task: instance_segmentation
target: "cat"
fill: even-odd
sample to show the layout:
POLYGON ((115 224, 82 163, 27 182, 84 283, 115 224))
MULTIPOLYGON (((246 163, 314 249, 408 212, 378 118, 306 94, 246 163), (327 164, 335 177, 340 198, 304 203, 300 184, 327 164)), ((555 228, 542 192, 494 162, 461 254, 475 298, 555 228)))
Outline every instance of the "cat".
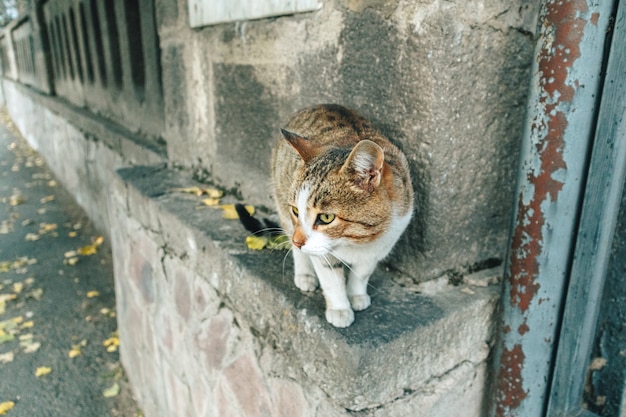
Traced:
POLYGON ((312 292, 320 285, 326 301, 325 319, 334 327, 348 327, 354 322, 354 311, 366 310, 372 301, 367 293, 368 281, 379 261, 387 256, 410 222, 413 211, 413 191, 407 159, 404 154, 367 120, 352 110, 336 104, 325 104, 304 109, 296 113, 284 127, 272 151, 271 167, 274 197, 282 228, 291 239, 295 271, 295 284, 301 291, 312 292))

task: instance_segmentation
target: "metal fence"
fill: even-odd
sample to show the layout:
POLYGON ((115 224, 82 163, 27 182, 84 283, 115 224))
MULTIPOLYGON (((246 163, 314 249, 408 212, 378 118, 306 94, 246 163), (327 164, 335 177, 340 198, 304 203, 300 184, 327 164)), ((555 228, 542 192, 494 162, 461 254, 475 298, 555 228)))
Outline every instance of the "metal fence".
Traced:
POLYGON ((160 64, 160 54, 152 0, 50 0, 35 5, 35 9, 27 16, 9 26, 0 39, 0 52, 4 76, 28 85, 43 93, 54 94, 73 104, 120 123, 132 131, 160 137, 163 127, 163 106, 160 64))

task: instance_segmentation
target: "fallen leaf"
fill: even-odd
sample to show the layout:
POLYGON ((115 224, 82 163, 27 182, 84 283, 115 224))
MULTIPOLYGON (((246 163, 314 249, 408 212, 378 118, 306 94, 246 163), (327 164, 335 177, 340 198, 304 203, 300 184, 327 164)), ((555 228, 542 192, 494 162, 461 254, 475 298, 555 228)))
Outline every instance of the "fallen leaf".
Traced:
POLYGON ((280 234, 282 235, 275 235, 270 237, 268 241, 267 248, 270 249, 276 249, 285 250, 289 248, 290 246, 289 244, 290 240, 288 236, 284 235, 280 234))
POLYGON ((263 236, 247 236, 246 239, 246 244, 249 249, 254 250, 261 250, 265 248, 268 242, 268 241, 267 237, 263 236))
POLYGON ((54 195, 50 195, 45 197, 44 197, 40 199, 40 203, 43 204, 50 202, 55 200, 55 196, 54 195))
POLYGON ((223 191, 215 188, 203 188, 195 186, 190 187, 180 188, 175 188, 169 191, 173 192, 188 193, 198 195, 196 196, 206 195, 212 198, 221 198, 223 195, 223 191))
POLYGON ((202 203, 207 206, 215 206, 219 205, 220 201, 220 199, 218 198, 209 197, 202 200, 202 203))
POLYGON ((73 345, 71 350, 68 353, 69 358, 73 358, 80 355, 81 353, 81 349, 80 345, 73 345))
POLYGON ((0 315, 4 314, 6 310, 6 305, 5 301, 1 300, 0 301, 0 315))
POLYGON ((93 255, 97 253, 97 246, 91 245, 87 245, 83 247, 82 247, 77 250, 78 254, 84 256, 88 256, 93 255))
POLYGON ((29 297, 39 301, 42 299, 43 293, 43 289, 41 288, 36 288, 31 291, 27 293, 26 292, 26 297, 29 297))
POLYGON ((16 295, 17 294, 21 293, 24 287, 24 284, 21 282, 20 282, 13 283, 13 287, 12 285, 13 291, 16 295))
POLYGON ((98 291, 94 290, 86 292, 86 297, 88 298, 92 298, 97 297, 101 294, 98 291))
POLYGON ((34 326, 34 322, 31 320, 32 321, 27 321, 23 323, 22 322, 21 328, 32 328, 34 326))
POLYGON ((8 353, 0 354, 0 363, 1 363, 5 364, 13 361, 14 359, 14 353, 12 352, 6 352, 8 353))
POLYGON ((37 351, 41 346, 42 345, 38 342, 35 342, 22 347, 25 354, 26 353, 33 353, 37 351))
POLYGON ((14 340, 15 338, 15 336, 10 333, 6 333, 1 327, 0 330, 0 344, 6 343, 14 340))
POLYGON ((14 407, 15 403, 11 401, 8 401, 0 403, 0 415, 4 415, 14 407))
POLYGON ((44 233, 52 231, 57 229, 59 225, 55 224, 42 223, 40 226, 39 234, 40 233, 44 233))
POLYGON ((48 182, 48 186, 51 187, 55 187, 57 186, 57 182, 55 180, 51 180, 48 182))
POLYGON ((120 388, 118 383, 114 383, 113 385, 103 391, 103 396, 106 398, 116 397, 119 393, 120 392, 120 388))
POLYGON ((65 260, 64 259, 64 264, 69 264, 67 265, 74 266, 79 260, 79 258, 77 257, 71 257, 73 258, 69 258, 65 260))
MULTIPOLYGON (((219 206, 223 211, 222 218, 231 220, 235 220, 239 218, 239 217, 236 211, 234 204, 228 204, 219 206)), ((246 205, 245 208, 251 216, 254 215, 255 210, 254 206, 250 205, 246 205)))
POLYGON ((64 256, 65 258, 69 258, 77 256, 77 252, 74 250, 66 252, 65 251, 64 256))
POLYGON ((107 349, 108 352, 114 352, 116 351, 118 346, 119 346, 119 339, 116 335, 112 335, 112 336, 104 341, 103 344, 107 349))
POLYGON ((23 204, 25 201, 25 200, 22 196, 18 194, 15 194, 9 197, 9 205, 11 206, 15 206, 23 204))
POLYGON ((42 366, 36 369, 35 376, 37 377, 41 377, 50 374, 52 370, 50 367, 42 366))
POLYGON ((68 236, 72 238, 76 237, 77 236, 77 232, 76 231, 72 231, 68 233, 68 236))
POLYGON ((40 239, 40 235, 39 234, 29 233, 25 236, 25 240, 28 241, 36 241, 40 239))

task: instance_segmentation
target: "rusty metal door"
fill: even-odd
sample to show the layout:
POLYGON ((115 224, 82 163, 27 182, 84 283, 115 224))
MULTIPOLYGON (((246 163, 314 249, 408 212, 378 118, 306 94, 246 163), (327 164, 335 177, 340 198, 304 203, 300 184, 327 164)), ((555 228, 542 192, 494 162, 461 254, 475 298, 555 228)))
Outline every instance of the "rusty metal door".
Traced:
POLYGON ((515 213, 503 292, 501 338, 496 348, 496 378, 491 416, 542 417, 607 416, 626 417, 626 404, 621 404, 624 391, 624 362, 619 355, 626 355, 626 346, 621 346, 626 319, 618 317, 625 311, 619 302, 625 295, 612 289, 626 287, 626 276, 621 272, 626 258, 618 255, 625 238, 622 229, 615 233, 626 173, 626 6, 625 1, 545 0, 540 8, 539 29, 525 131, 522 143, 522 156, 515 213), (602 384, 602 369, 612 369, 611 382, 602 384), (613 275, 607 273, 609 258, 617 267, 613 275), (596 395, 601 387, 609 387, 606 395, 596 395), (592 360, 603 353, 613 357, 592 360))

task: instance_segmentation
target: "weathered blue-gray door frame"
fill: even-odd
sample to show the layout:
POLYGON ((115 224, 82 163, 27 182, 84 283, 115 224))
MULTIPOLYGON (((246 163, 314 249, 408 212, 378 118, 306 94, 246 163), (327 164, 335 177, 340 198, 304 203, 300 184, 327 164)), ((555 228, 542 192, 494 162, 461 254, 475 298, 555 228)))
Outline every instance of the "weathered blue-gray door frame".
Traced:
POLYGON ((622 1, 617 11, 599 112, 597 125, 585 191, 576 245, 567 293, 548 411, 549 416, 568 416, 583 415, 582 401, 586 374, 591 356, 597 322, 615 227, 620 205, 626 171, 626 5, 622 1))
POLYGON ((556 1, 543 1, 540 11, 539 28, 525 130, 523 136, 518 191, 503 293, 503 316, 501 338, 496 348, 496 380, 492 416, 517 416, 522 417, 591 415, 582 408, 582 393, 597 316, 597 301, 602 290, 608 254, 621 194, 626 161, 624 115, 626 96, 624 92, 624 5, 616 12, 618 2, 606 1, 598 2, 582 0, 556 1), (602 73, 606 63, 605 44, 612 39, 611 56, 605 81, 602 73), (614 36, 610 26, 617 17, 614 36))

